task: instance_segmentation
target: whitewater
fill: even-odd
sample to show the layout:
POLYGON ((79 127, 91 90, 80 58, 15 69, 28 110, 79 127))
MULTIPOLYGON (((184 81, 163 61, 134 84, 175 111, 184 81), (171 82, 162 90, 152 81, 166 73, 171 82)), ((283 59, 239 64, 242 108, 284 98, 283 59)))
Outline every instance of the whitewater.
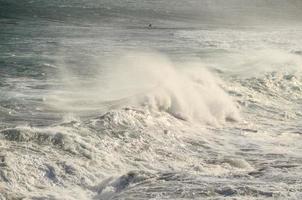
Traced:
POLYGON ((296 0, 282 1, 211 0, 165 1, 130 0, 125 1, 89 0, 62 1, 26 0, 21 2, 16 0, 0 0, 0 199, 64 200, 171 199, 281 199, 302 199, 302 110, 302 49, 301 2, 296 0))

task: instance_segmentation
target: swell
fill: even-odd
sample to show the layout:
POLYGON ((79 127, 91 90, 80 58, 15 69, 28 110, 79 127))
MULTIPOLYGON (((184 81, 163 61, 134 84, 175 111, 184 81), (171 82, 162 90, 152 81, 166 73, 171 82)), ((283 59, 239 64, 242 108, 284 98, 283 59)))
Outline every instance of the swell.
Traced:
POLYGON ((211 1, 207 0, 202 2, 194 0, 190 0, 187 4, 180 1, 163 1, 159 0, 154 3, 147 1, 141 1, 139 5, 134 1, 119 2, 105 1, 94 1, 96 0, 83 1, 79 0, 75 1, 55 1, 35 0, 17 1, 1 0, 1 16, 6 18, 15 19, 33 19, 38 18, 45 19, 49 21, 76 23, 82 24, 82 22, 99 24, 99 21, 106 22, 116 22, 121 24, 125 21, 132 23, 146 24, 151 21, 158 21, 165 22, 169 21, 180 22, 185 22, 186 25, 194 23, 195 25, 208 24, 225 24, 239 26, 243 26, 249 24, 256 24, 261 25, 265 24, 286 25, 290 21, 291 23, 300 24, 299 17, 301 17, 300 13, 301 3, 297 1, 293 0, 285 3, 280 1, 276 2, 271 0, 265 2, 257 1, 256 5, 245 0, 234 0, 226 3, 220 0, 211 1))
POLYGON ((78 25, 89 26, 93 24, 109 25, 111 26, 114 24, 122 25, 126 22, 129 22, 129 25, 133 25, 137 26, 138 24, 144 26, 152 21, 155 21, 163 19, 168 20, 173 20, 178 19, 177 15, 158 9, 154 9, 146 7, 137 8, 135 4, 125 3, 117 4, 113 2, 93 1, 81 2, 83 1, 69 1, 63 2, 51 1, 1 1, 1 12, 0 16, 4 19, 26 20, 30 21, 35 20, 43 20, 51 22, 65 23, 69 23, 78 25))

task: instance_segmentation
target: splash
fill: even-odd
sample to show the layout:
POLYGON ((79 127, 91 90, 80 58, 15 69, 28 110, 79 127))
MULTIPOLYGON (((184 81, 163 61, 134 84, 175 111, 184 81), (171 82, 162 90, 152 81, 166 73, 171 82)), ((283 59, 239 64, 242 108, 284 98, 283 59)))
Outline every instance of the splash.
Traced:
POLYGON ((175 117, 183 120, 203 122, 207 124, 218 125, 228 120, 235 121, 240 119, 238 109, 231 99, 223 90, 220 86, 223 82, 213 75, 203 66, 199 63, 194 62, 180 63, 173 62, 167 57, 158 53, 144 53, 132 52, 122 56, 117 60, 108 62, 110 66, 103 67, 102 72, 98 74, 94 82, 90 84, 90 88, 85 88, 79 85, 67 88, 69 92, 65 92, 63 96, 56 94, 56 105, 60 105, 60 109, 75 108, 74 110, 100 110, 107 111, 114 108, 125 107, 129 106, 136 107, 142 107, 151 111, 167 112, 175 117))

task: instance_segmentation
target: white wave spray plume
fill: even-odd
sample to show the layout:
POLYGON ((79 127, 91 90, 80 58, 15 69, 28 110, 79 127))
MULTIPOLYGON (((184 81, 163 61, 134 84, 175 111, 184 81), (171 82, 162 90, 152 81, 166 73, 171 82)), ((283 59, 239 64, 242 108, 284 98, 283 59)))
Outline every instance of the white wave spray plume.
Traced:
MULTIPOLYGON (((220 86, 223 82, 213 75, 201 64, 197 62, 176 63, 171 61, 169 58, 161 54, 152 52, 145 53, 137 52, 130 52, 113 61, 109 61, 110 65, 102 68, 102 72, 98 73, 97 78, 88 88, 79 84, 80 81, 72 81, 78 85, 71 87, 67 87, 68 92, 63 93, 63 95, 53 94, 48 98, 56 101, 49 101, 60 109, 83 110, 108 110, 113 108, 130 106, 137 107, 143 107, 151 111, 159 111, 166 112, 181 120, 196 121, 213 125, 217 125, 229 121, 236 121, 240 119, 238 108, 232 100, 220 86)), ((63 76, 69 76, 66 72, 63 76)))

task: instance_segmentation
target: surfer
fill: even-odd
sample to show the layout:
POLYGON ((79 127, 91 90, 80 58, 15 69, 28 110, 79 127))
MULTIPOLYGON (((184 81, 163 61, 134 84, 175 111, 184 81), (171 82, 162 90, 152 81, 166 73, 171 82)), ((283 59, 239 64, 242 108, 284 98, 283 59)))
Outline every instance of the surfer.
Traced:
POLYGON ((148 28, 152 29, 150 28, 152 28, 152 24, 150 23, 148 26, 148 28))

